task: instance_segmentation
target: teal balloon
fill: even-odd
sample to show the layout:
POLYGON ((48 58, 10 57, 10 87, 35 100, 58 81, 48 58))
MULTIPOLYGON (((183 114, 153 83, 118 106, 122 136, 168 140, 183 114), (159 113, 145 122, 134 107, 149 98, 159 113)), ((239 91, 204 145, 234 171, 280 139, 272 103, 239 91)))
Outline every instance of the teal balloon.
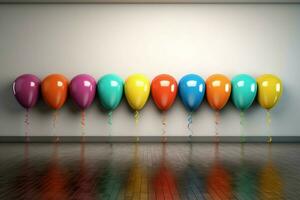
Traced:
POLYGON ((257 84, 255 79, 249 75, 245 74, 241 74, 236 76, 231 80, 232 87, 231 98, 233 102, 233 103, 239 110, 243 111, 249 108, 252 104, 256 96, 257 92, 257 84))
POLYGON ((120 103, 122 99, 123 93, 124 81, 118 76, 114 74, 108 74, 100 78, 97 84, 97 91, 101 104, 106 110, 111 111, 115 110, 120 103))

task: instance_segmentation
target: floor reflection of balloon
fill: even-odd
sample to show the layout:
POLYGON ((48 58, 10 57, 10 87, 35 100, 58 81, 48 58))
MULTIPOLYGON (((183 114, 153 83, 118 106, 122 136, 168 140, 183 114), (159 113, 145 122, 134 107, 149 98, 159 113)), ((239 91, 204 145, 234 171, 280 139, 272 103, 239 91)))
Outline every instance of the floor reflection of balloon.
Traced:
POLYGON ((181 195, 179 196, 185 197, 188 199, 192 199, 203 200, 205 199, 203 195, 205 192, 204 181, 204 177, 201 177, 199 171, 200 171, 197 166, 196 166, 192 160, 193 154, 192 156, 193 150, 193 145, 194 144, 190 143, 188 160, 187 165, 184 170, 180 180, 178 183, 181 186, 178 188, 182 189, 180 191, 181 195))
POLYGON ((222 164, 219 160, 219 156, 218 143, 215 144, 216 147, 215 152, 215 158, 214 162, 209 171, 208 175, 206 179, 206 189, 208 193, 210 199, 215 200, 229 200, 233 198, 232 183, 232 178, 230 174, 222 164))
POLYGON ((257 180, 257 175, 256 171, 246 164, 244 158, 244 149, 245 147, 243 143, 241 145, 241 162, 239 167, 234 173, 234 194, 235 192, 237 198, 239 199, 248 200, 254 200, 258 199, 257 188, 258 181, 257 180))
POLYGON ((264 199, 268 200, 287 199, 298 199, 299 195, 298 189, 300 184, 298 180, 297 171, 299 171, 298 163, 299 145, 295 144, 253 144, 244 143, 240 144, 214 144, 215 150, 211 144, 184 143, 130 144, 67 144, 63 143, 47 144, 26 144, 24 150, 24 144, 11 144, 0 144, 0 173, 0 199, 31 199, 35 200, 86 199, 120 200, 127 199, 188 199, 228 200, 233 199, 251 200, 264 199), (267 146, 271 148, 267 157, 267 146))
POLYGON ((260 199, 265 200, 279 200, 284 199, 283 196, 283 181, 281 176, 280 173, 277 168, 274 164, 272 160, 272 144, 269 144, 268 161, 266 165, 264 165, 259 175, 260 179, 259 180, 260 199))
POLYGON ((122 199, 121 196, 122 188, 124 185, 124 174, 121 172, 126 170, 124 165, 123 167, 125 168, 120 169, 118 164, 115 160, 114 158, 113 145, 111 145, 110 151, 110 157, 108 165, 104 168, 102 176, 100 177, 97 189, 99 191, 99 195, 100 199, 105 200, 115 200, 122 199))
POLYGON ((41 178, 40 183, 41 184, 40 197, 41 200, 52 200, 65 199, 69 199, 70 195, 69 190, 70 185, 68 185, 69 178, 67 174, 64 169, 64 168, 61 167, 59 159, 59 152, 58 154, 59 144, 57 143, 55 144, 54 145, 54 151, 51 160, 41 178))
POLYGON ((127 200, 145 200, 149 199, 149 181, 148 172, 140 161, 139 154, 139 144, 135 144, 133 165, 132 166, 128 175, 127 183, 126 184, 124 194, 124 199, 127 200))
POLYGON ((15 179, 14 182, 12 190, 13 190, 17 191, 11 194, 11 199, 30 200, 37 200, 39 199, 38 194, 38 180, 36 179, 37 175, 35 170, 31 164, 30 162, 29 149, 30 145, 27 143, 24 144, 24 157, 20 170, 15 179), (21 190, 17 188, 22 188, 21 190))
POLYGON ((72 182, 73 192, 74 193, 70 194, 72 200, 91 200, 96 199, 95 185, 95 176, 94 172, 89 166, 85 159, 85 144, 81 142, 80 149, 80 157, 79 170, 75 174, 74 180, 72 182))
POLYGON ((155 195, 155 199, 176 200, 180 200, 179 195, 177 187, 176 178, 171 168, 169 168, 166 158, 166 144, 164 143, 162 147, 162 157, 160 165, 156 172, 154 174, 152 181, 153 188, 155 195))

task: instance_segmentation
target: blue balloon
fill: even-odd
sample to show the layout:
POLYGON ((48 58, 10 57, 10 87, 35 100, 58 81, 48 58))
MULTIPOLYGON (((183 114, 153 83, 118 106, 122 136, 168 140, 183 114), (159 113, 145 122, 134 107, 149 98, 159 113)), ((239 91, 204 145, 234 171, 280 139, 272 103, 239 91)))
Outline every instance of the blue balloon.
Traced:
POLYGON ((249 75, 245 74, 241 74, 236 76, 231 80, 232 88, 231 98, 233 102, 233 103, 239 110, 243 111, 249 108, 252 104, 256 96, 257 90, 257 85, 256 80, 249 75))
POLYGON ((179 82, 179 95, 185 107, 190 111, 194 111, 199 107, 203 100, 205 93, 205 81, 199 76, 195 74, 188 74, 183 77, 179 82))

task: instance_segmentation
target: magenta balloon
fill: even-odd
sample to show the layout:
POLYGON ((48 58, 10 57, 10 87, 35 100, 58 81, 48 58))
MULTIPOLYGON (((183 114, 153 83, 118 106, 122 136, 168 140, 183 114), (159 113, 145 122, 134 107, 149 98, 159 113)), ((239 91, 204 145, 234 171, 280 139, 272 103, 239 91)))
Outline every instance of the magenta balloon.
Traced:
POLYGON ((13 86, 13 93, 18 102, 25 108, 28 109, 33 107, 37 103, 39 96, 40 85, 40 81, 39 78, 34 75, 30 74, 25 74, 20 76, 14 81, 13 86))
POLYGON ((94 99, 96 91, 96 83, 95 79, 91 76, 86 74, 81 74, 76 76, 71 80, 70 87, 70 95, 74 101, 80 109, 85 109, 89 107, 92 103, 94 99))

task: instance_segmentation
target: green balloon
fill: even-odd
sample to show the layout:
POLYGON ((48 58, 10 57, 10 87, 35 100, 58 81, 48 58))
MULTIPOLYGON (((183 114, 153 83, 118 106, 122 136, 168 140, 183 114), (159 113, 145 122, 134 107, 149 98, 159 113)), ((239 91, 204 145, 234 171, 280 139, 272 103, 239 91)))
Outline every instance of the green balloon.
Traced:
POLYGON ((97 84, 97 90, 98 96, 102 105, 106 110, 111 111, 115 110, 120 103, 123 95, 123 91, 124 81, 118 76, 114 74, 108 74, 100 78, 97 84))
POLYGON ((231 98, 234 104, 239 110, 243 111, 249 108, 252 104, 256 96, 257 90, 257 84, 255 79, 250 76, 246 74, 242 74, 235 76, 231 81, 232 87, 231 98))

